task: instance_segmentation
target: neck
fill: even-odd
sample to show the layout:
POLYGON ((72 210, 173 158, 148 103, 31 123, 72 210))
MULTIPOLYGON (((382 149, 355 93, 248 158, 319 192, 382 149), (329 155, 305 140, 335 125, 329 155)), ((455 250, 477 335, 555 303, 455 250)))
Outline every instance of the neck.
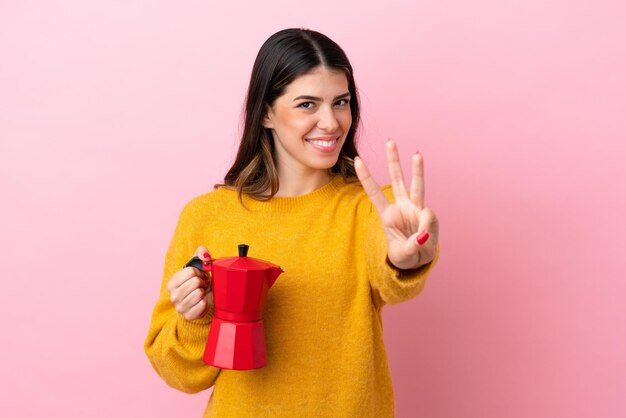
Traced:
POLYGON ((310 193, 322 187, 330 182, 333 177, 329 170, 308 170, 304 171, 282 170, 279 168, 278 172, 279 182, 279 189, 276 195, 278 197, 289 197, 298 196, 310 193))

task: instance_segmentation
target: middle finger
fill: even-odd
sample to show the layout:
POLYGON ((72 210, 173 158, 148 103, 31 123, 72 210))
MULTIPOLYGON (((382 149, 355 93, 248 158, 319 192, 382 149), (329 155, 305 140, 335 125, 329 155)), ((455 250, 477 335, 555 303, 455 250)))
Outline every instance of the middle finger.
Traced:
POLYGON ((399 158, 397 146, 394 141, 390 139, 387 142, 386 147, 386 151, 388 163, 388 167, 392 188, 396 201, 407 198, 407 192, 404 180, 401 166, 399 158))
POLYGON ((206 281, 202 277, 198 276, 194 276, 180 286, 176 291, 177 292, 176 297, 176 301, 182 301, 194 291, 199 288, 206 289, 207 287, 206 281))

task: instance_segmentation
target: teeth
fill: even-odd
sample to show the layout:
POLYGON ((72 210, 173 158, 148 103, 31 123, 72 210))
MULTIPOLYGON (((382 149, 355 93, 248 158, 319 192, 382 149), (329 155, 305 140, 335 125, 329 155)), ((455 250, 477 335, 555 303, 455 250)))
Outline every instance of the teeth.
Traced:
POLYGON ((324 147, 329 147, 333 145, 338 141, 336 140, 327 141, 319 140, 310 140, 310 142, 316 145, 324 147))

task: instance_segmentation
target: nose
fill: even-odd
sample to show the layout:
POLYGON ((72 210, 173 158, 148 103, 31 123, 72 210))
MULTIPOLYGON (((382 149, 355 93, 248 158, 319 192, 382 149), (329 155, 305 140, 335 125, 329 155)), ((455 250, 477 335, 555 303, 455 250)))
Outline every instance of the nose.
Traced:
POLYGON ((319 128, 327 132, 333 132, 337 130, 339 126, 339 124, 333 109, 332 106, 322 106, 319 111, 319 119, 317 124, 318 128, 319 128))

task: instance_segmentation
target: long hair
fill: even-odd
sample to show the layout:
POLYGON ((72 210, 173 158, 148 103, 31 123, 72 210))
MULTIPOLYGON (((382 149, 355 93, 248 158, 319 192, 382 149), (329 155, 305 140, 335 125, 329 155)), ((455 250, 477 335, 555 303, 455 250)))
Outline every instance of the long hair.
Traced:
POLYGON ((235 161, 225 176, 223 186, 236 188, 240 200, 244 193, 258 200, 269 200, 278 192, 279 184, 277 169, 275 161, 275 146, 271 131, 263 126, 263 119, 266 115, 267 110, 295 78, 308 72, 319 66, 342 71, 346 74, 351 99, 350 104, 352 123, 340 152, 337 163, 329 170, 333 173, 337 173, 349 180, 355 178, 354 159, 357 155, 355 138, 360 118, 359 101, 352 68, 344 51, 333 41, 321 33, 305 29, 286 29, 273 34, 260 48, 253 67, 246 99, 243 134, 235 161))

